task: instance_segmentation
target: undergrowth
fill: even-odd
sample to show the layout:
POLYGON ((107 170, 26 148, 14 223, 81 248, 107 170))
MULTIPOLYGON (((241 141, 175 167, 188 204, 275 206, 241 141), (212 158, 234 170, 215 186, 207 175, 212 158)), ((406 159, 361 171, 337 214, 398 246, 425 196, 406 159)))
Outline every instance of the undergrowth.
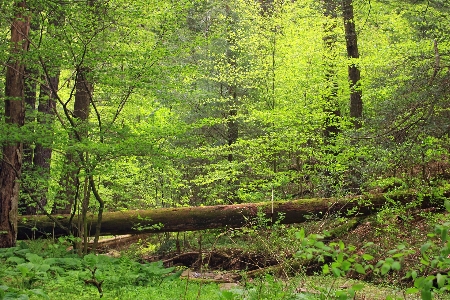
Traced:
MULTIPOLYGON (((197 233, 158 236, 159 245, 141 242, 133 247, 134 255, 128 251, 119 257, 91 254, 80 257, 71 250, 72 238, 61 238, 55 242, 43 240, 19 243, 17 247, 0 250, 0 299, 57 299, 68 297, 79 299, 105 298, 110 299, 331 299, 447 299, 450 286, 450 222, 433 214, 421 212, 419 217, 426 217, 435 222, 434 229, 428 232, 401 232, 409 227, 394 226, 395 223, 409 223, 418 217, 414 214, 405 214, 398 208, 394 207, 368 222, 377 223, 378 229, 370 233, 372 237, 421 234, 420 247, 415 250, 413 243, 403 238, 404 243, 394 244, 388 241, 385 245, 373 241, 354 246, 350 240, 334 238, 328 229, 346 223, 345 219, 337 218, 326 226, 324 222, 318 222, 306 229, 281 224, 282 218, 275 221, 268 219, 261 213, 244 228, 221 231, 213 230, 197 233), (162 256, 165 252, 197 249, 200 253, 210 251, 223 251, 227 247, 240 248, 241 253, 258 252, 261 260, 272 259, 276 263, 268 266, 262 265, 253 271, 240 270, 240 283, 230 289, 222 289, 218 283, 204 280, 200 277, 180 278, 184 267, 166 267, 161 260, 152 262, 143 262, 141 256, 146 249, 162 256), (384 284, 395 284, 380 295, 380 286, 374 288, 368 281, 384 284)), ((199 272, 208 270, 208 260, 204 259, 199 272)), ((445 201, 445 208, 450 212, 450 201, 445 201)))

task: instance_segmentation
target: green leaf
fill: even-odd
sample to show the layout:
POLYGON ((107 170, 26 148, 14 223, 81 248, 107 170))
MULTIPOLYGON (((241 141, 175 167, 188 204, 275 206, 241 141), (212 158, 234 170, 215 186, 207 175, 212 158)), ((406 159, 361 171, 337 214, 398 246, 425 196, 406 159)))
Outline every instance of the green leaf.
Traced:
POLYGON ((18 264, 24 263, 25 261, 25 259, 15 256, 13 256, 9 257, 6 261, 7 262, 18 264))
POLYGON ((412 287, 407 289, 406 289, 405 293, 408 294, 413 294, 419 292, 419 289, 415 288, 416 287, 412 287))
POLYGON ((445 286, 447 277, 446 275, 441 275, 443 274, 438 273, 436 277, 437 281, 438 287, 441 288, 444 286, 445 286))
POLYGON ((430 262, 424 259, 422 259, 421 258, 420 263, 426 266, 429 266, 430 264, 430 262))
POLYGON ((422 300, 431 300, 432 298, 432 294, 430 290, 421 290, 421 296, 422 300))
POLYGON ((390 270, 391 269, 391 265, 386 263, 384 263, 381 268, 381 274, 383 275, 387 274, 390 270))
POLYGON ((48 300, 50 299, 46 293, 41 289, 32 289, 34 290, 30 290, 32 294, 33 293, 35 295, 41 296, 43 298, 48 300))
POLYGON ((401 244, 397 246, 397 249, 401 250, 405 249, 406 246, 403 244, 401 244))
POLYGON ((329 267, 326 263, 325 265, 323 265, 322 269, 322 273, 325 274, 329 274, 330 272, 329 267))
POLYGON ((319 249, 323 249, 325 246, 325 244, 321 241, 319 241, 315 243, 314 246, 315 247, 319 249))
POLYGON ((296 232, 295 234, 296 238, 300 240, 301 242, 305 237, 305 232, 304 228, 301 228, 300 231, 296 232))
POLYGON ((341 272, 338 268, 332 267, 332 272, 335 277, 339 277, 341 276, 341 272))
POLYGON ((26 253, 26 259, 32 263, 35 264, 39 264, 43 262, 43 258, 40 256, 36 254, 32 253, 26 253))
POLYGON ((430 248, 432 244, 429 242, 426 243, 422 245, 420 250, 422 254, 430 248))
POLYGON ((447 211, 450 212, 450 201, 449 200, 445 200, 444 205, 447 211))
POLYGON ((398 261, 394 261, 391 265, 391 268, 394 270, 399 271, 401 268, 401 266, 399 262, 398 261))
POLYGON ((363 248, 372 246, 373 245, 375 244, 373 242, 369 242, 367 243, 363 246, 363 248))
POLYGON ((352 264, 347 260, 344 260, 342 263, 342 270, 344 271, 348 271, 350 268, 352 264))
POLYGON ((362 255, 362 258, 367 261, 369 261, 373 259, 375 257, 371 256, 373 255, 367 254, 366 253, 362 255))
POLYGON ((359 274, 364 274, 366 273, 364 267, 360 264, 355 264, 355 268, 356 272, 361 273, 359 274))
POLYGON ((392 258, 399 258, 405 256, 405 253, 397 253, 393 255, 392 258))

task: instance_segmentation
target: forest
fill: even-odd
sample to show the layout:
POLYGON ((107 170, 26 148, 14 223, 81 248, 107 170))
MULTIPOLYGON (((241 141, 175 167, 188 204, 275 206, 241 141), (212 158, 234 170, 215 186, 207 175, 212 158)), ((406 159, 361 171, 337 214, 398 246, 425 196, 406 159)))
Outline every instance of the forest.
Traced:
MULTIPOLYGON (((65 296, 54 294, 48 279, 58 273, 66 286, 79 286, 86 300, 105 295, 106 299, 141 299, 129 291, 115 290, 120 282, 142 287, 149 285, 171 290, 174 281, 183 280, 177 294, 167 295, 167 299, 326 299, 448 299, 450 286, 450 219, 450 163, 450 2, 443 0, 147 0, 17 0, 0 2, 0 262, 0 299, 56 299, 65 296), (209 279, 190 277, 189 272, 216 271, 232 264, 241 281, 233 290, 213 288, 209 279), (109 237, 125 236, 127 248, 116 261, 103 255, 109 237), (394 284, 394 291, 378 297, 362 290, 364 284, 394 284), (305 276, 318 279, 325 288, 298 288, 305 276), (126 273, 113 284, 106 270, 113 264, 126 273), (81 284, 64 277, 78 268, 82 278, 81 284), (356 280, 353 285, 339 286, 338 280, 356 280), (40 279, 50 286, 35 290, 40 279)), ((142 300, 155 297, 145 291, 142 300)))

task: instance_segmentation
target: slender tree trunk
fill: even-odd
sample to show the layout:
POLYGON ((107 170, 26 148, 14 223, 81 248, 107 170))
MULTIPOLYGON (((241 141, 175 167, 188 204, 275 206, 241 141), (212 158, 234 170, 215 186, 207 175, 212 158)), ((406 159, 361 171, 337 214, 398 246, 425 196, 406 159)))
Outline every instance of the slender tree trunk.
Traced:
MULTIPOLYGON (((46 146, 40 143, 36 143, 33 160, 34 169, 41 180, 44 180, 43 184, 38 186, 39 193, 36 195, 35 200, 40 202, 40 206, 45 207, 47 203, 48 182, 50 178, 50 165, 52 153, 51 142, 52 142, 51 135, 44 134, 49 140, 46 146)), ((38 111, 39 115, 37 120, 43 129, 49 132, 52 132, 52 128, 54 121, 54 116, 56 108, 56 104, 55 97, 56 97, 52 91, 58 89, 59 79, 59 71, 58 73, 47 79, 47 84, 40 87, 40 93, 38 111)))
POLYGON ((361 121, 363 109, 362 96, 362 92, 360 88, 360 71, 355 61, 355 60, 359 58, 359 54, 357 40, 357 35, 355 27, 353 8, 353 0, 343 0, 342 5, 344 23, 347 52, 348 57, 352 60, 348 67, 348 73, 350 84, 350 117, 352 118, 354 126, 357 129, 361 127, 361 121))
MULTIPOLYGON (((87 77, 90 71, 88 68, 81 67, 77 70, 75 86, 75 98, 73 115, 75 124, 71 138, 78 141, 79 141, 88 134, 87 121, 89 114, 89 106, 93 88, 92 84, 87 77)), ((63 187, 63 191, 57 196, 60 203, 56 203, 53 209, 53 213, 58 214, 66 214, 70 213, 78 195, 78 189, 80 184, 78 176, 81 168, 81 161, 79 153, 68 152, 65 158, 65 162, 68 167, 63 174, 60 182, 63 187)))
POLYGON ((337 38, 335 30, 337 26, 337 11, 338 5, 337 0, 324 0, 323 3, 324 15, 326 18, 324 25, 324 34, 323 38, 325 49, 325 55, 324 59, 325 67, 325 76, 326 84, 324 97, 326 104, 325 111, 328 115, 325 124, 324 137, 325 135, 326 142, 332 142, 333 138, 340 132, 339 121, 341 114, 337 97, 338 95, 338 90, 337 75, 335 63, 336 59, 336 48, 337 38))
MULTIPOLYGON (((24 123, 25 116, 24 83, 24 77, 25 67, 21 57, 22 52, 27 51, 29 43, 28 38, 30 27, 30 18, 26 13, 26 1, 17 3, 17 11, 11 27, 11 57, 7 63, 5 97, 5 112, 6 122, 21 127, 24 123)), ((0 248, 11 247, 15 246, 17 235, 18 208, 19 194, 19 181, 21 173, 23 152, 23 147, 22 143, 16 141, 12 141, 3 147, 3 156, 0 167, 0 248)))
MULTIPOLYGON (((34 169, 33 167, 34 145, 31 141, 23 144, 23 158, 22 173, 27 175, 22 180, 28 187, 26 191, 22 189, 19 201, 19 205, 20 211, 28 215, 32 215, 36 213, 36 207, 32 204, 30 200, 34 195, 33 182, 27 183, 31 180, 34 169)), ((36 98, 37 86, 36 82, 37 72, 34 68, 25 68, 25 77, 24 81, 25 87, 24 96, 26 108, 25 109, 25 123, 29 124, 35 122, 36 98)), ((32 25, 31 30, 36 29, 32 25)))
MULTIPOLYGON (((35 69, 25 68, 25 102, 26 106, 25 123, 31 123, 35 121, 35 116, 33 115, 36 108, 36 98, 37 86, 36 81, 37 73, 35 69)), ((32 144, 27 143, 23 145, 23 167, 25 171, 31 170, 34 152, 32 144)))
MULTIPOLYGON (((37 210, 36 204, 32 200, 36 194, 36 186, 34 178, 36 178, 34 174, 35 169, 33 163, 33 159, 35 151, 35 144, 31 141, 27 141, 23 146, 22 186, 26 186, 28 188, 20 190, 19 208, 21 212, 24 212, 29 215, 36 214, 37 210)), ((39 72, 37 68, 33 67, 25 66, 25 76, 24 80, 25 84, 25 102, 26 106, 25 111, 25 124, 33 124, 36 120, 37 90, 37 80, 39 77, 39 72)), ((30 24, 30 32, 37 32, 39 29, 39 20, 35 19, 30 24)))

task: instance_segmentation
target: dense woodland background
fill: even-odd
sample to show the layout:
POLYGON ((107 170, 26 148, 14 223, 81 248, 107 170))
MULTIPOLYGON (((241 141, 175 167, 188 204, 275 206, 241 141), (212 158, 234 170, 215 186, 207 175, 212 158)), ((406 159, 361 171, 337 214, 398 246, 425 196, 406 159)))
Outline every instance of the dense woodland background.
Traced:
MULTIPOLYGON (((88 213, 133 209, 242 203, 286 199, 356 195, 393 189, 447 191, 449 139, 450 37, 450 3, 445 0, 386 0, 262 1, 247 0, 143 1, 56 1, 36 0, 32 1, 3 1, 0 5, 0 58, 3 75, 0 80, 0 109, 0 143, 3 155, 0 176, 2 217, 15 207, 12 199, 17 199, 20 214, 69 213, 84 216, 88 213), (21 193, 14 192, 18 181, 21 193)), ((9 228, 3 217, 0 231, 9 228)))

